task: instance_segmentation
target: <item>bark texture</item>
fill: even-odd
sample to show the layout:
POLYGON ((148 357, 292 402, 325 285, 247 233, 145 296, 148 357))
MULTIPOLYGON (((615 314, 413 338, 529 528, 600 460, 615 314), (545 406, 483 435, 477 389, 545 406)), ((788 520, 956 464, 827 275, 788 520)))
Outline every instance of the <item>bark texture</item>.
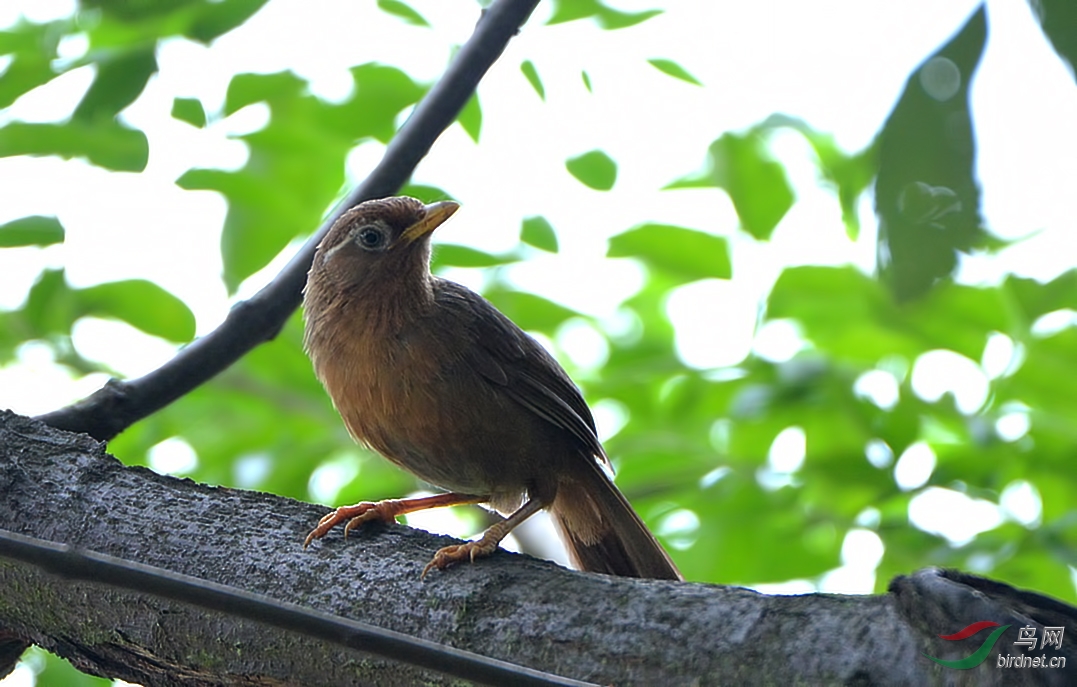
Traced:
MULTIPOLYGON (((767 596, 743 589, 704 584, 623 579, 569 571, 547 562, 508 553, 420 578, 418 573, 434 551, 451 540, 401 526, 369 527, 344 540, 338 533, 303 550, 300 543, 325 508, 261 493, 212 487, 119 464, 99 442, 0 411, 0 528, 194 576, 557 674, 604 685, 966 685, 1077 684, 1077 609, 1043 596, 954 571, 926 570, 893 580, 889 594, 877 596, 767 596), (949 660, 965 658, 984 642, 986 631, 957 642, 937 638, 984 619, 1020 627, 1065 627, 1062 649, 1031 652, 1067 658, 1064 669, 997 669, 997 655, 1026 653, 1012 644, 1016 631, 1002 636, 982 665, 965 671, 946 668, 924 657, 923 653, 949 660)), ((451 678, 221 613, 93 582, 72 582, 18 561, 0 559, 0 658, 2 675, 22 646, 32 642, 66 658, 82 671, 148 685, 380 685, 459 684, 451 678)))

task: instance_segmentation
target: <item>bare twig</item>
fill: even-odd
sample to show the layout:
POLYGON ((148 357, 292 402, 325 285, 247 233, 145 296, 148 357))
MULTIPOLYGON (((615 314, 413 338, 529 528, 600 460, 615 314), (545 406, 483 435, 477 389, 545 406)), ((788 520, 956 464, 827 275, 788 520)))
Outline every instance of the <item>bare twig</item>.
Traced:
POLYGON ((485 12, 470 40, 464 45, 438 83, 430 90, 392 141, 379 165, 324 222, 319 230, 274 279, 253 297, 237 304, 217 329, 186 347, 166 364, 142 377, 128 381, 112 380, 92 395, 72 405, 40 416, 37 418, 56 428, 85 433, 101 440, 109 440, 134 423, 154 413, 223 371, 256 345, 274 339, 298 304, 317 243, 338 216, 363 200, 391 195, 401 188, 437 138, 452 122, 477 88, 478 83, 534 9, 539 0, 497 0, 485 12))

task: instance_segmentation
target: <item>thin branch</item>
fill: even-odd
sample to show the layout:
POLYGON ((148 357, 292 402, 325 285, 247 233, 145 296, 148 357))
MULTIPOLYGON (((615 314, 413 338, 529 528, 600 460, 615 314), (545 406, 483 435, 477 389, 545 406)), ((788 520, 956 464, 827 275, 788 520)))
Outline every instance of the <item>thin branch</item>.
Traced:
POLYGON ((484 13, 472 34, 436 85, 424 97, 388 147, 382 161, 327 219, 316 233, 277 276, 253 297, 235 305, 219 328, 184 348, 171 360, 143 377, 126 381, 112 380, 92 395, 72 405, 37 417, 53 427, 88 434, 100 440, 109 440, 134 423, 154 413, 223 371, 255 346, 275 338, 292 312, 297 309, 317 242, 342 212, 365 200, 393 194, 402 187, 440 134, 450 125, 477 88, 478 83, 537 5, 539 0, 496 0, 484 13))
POLYGON ((145 593, 256 621, 414 666, 485 684, 496 685, 508 684, 541 687, 596 687, 591 683, 565 678, 331 614, 321 612, 247 591, 150 566, 10 532, 0 529, 0 557, 30 563, 54 575, 69 579, 97 582, 145 593))

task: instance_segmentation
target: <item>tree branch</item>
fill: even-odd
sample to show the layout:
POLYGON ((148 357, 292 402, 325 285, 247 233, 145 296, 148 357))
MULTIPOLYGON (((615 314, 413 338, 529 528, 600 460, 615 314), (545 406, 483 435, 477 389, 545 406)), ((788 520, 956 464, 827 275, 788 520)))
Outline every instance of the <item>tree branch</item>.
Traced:
POLYGON ((492 685, 512 684, 521 687, 597 687, 592 684, 558 677, 363 623, 311 610, 295 604, 275 600, 266 596, 153 567, 16 534, 0 529, 0 557, 29 563, 63 579, 97 582, 157 596, 263 623, 421 668, 429 668, 449 675, 492 685))
POLYGON ((483 14, 473 33, 435 86, 425 96, 391 142, 378 166, 338 207, 280 273, 252 298, 235 305, 223 323, 214 331, 185 347, 170 361, 141 378, 126 381, 112 380, 84 400, 38 417, 52 427, 88 434, 102 441, 112 438, 135 422, 156 412, 227 368, 256 345, 273 339, 298 305, 317 243, 336 219, 349 208, 365 200, 391 195, 402 187, 440 134, 450 125, 476 89, 479 82, 538 4, 538 0, 496 0, 483 14))
MULTIPOLYGON (((767 596, 739 588, 618 578, 569 571, 546 562, 507 553, 419 578, 419 570, 446 538, 399 526, 365 528, 348 539, 329 537, 304 552, 300 540, 322 512, 319 507, 254 492, 210 487, 123 466, 88 437, 67 434, 10 413, 0 413, 0 521, 12 531, 233 587, 573 679, 616 685, 805 684, 939 685, 1072 684, 1077 610, 1053 599, 960 573, 928 570, 894 580, 889 594, 877 596, 767 596), (997 670, 997 655, 1025 653, 1011 644, 1019 627, 1066 627, 1062 649, 1035 651, 1067 659, 1068 669, 997 670), (937 638, 983 619, 1013 626, 979 667, 961 671, 942 667, 921 654, 952 660, 967 657, 984 641, 981 635, 957 642, 937 638)), ((233 684, 375 685, 452 684, 440 675, 304 636, 302 626, 287 631, 142 592, 124 591, 97 583, 66 581, 25 563, 0 560, 0 637, 15 646, 31 641, 72 661, 80 670, 148 685, 233 684)))

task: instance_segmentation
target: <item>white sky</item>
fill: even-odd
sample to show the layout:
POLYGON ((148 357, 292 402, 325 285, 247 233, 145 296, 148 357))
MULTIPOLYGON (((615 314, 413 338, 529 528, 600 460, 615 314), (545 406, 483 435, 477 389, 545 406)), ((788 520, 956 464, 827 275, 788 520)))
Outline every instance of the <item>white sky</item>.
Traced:
MULTIPOLYGON (((809 147, 795 134, 776 136, 773 146, 795 185, 798 200, 769 243, 759 244, 736 233, 737 219, 725 194, 717 189, 659 191, 662 185, 701 168, 708 145, 725 131, 744 129, 777 112, 798 116, 852 152, 868 144, 893 106, 911 70, 961 27, 978 3, 970 1, 905 0, 901 3, 860 0, 665 3, 630 0, 617 6, 637 10, 668 3, 667 13, 633 28, 606 33, 583 21, 546 28, 533 19, 479 87, 484 112, 481 144, 476 146, 457 126, 447 132, 419 168, 415 181, 443 186, 464 205, 437 238, 497 252, 515 246, 521 217, 543 213, 557 230, 562 249, 511 269, 521 286, 588 313, 607 318, 641 280, 631 261, 604 259, 607 238, 645 220, 677 224, 731 237, 735 278, 684 286, 668 301, 683 359, 701 367, 735 364, 751 349, 759 302, 784 266, 805 263, 874 265, 874 220, 867 199, 860 208, 864 231, 856 243, 846 239, 835 196, 818 187, 809 147), (620 164, 616 187, 606 194, 586 189, 566 173, 563 160, 595 148, 603 149, 620 164), (672 58, 704 83, 702 89, 663 75, 645 62, 649 58, 672 58), (533 60, 546 86, 546 103, 540 100, 517 68, 524 59, 533 60), (595 92, 583 88, 580 69, 588 71, 595 92)), ((411 27, 376 11, 373 0, 273 0, 251 21, 208 48, 181 40, 168 41, 159 51, 160 72, 124 117, 150 136, 150 164, 143 174, 120 174, 53 158, 0 158, 0 223, 33 214, 58 215, 69 233, 61 246, 0 250, 0 308, 17 307, 42 267, 64 267, 75 286, 127 278, 152 278, 192 306, 202 335, 220 324, 230 304, 220 281, 219 234, 226 206, 214 193, 182 191, 173 181, 189 167, 239 167, 245 162, 245 147, 227 136, 258 129, 265 122, 266 110, 254 105, 201 131, 169 118, 173 97, 198 97, 211 113, 220 107, 233 74, 293 69, 326 99, 346 98, 352 65, 373 60, 400 67, 417 79, 434 80, 443 69, 451 49, 468 38, 479 13, 474 0, 415 0, 411 2, 436 28, 411 27)), ((990 0, 988 47, 971 91, 987 226, 1005 238, 1037 234, 994 259, 965 260, 963 279, 989 282, 1008 272, 1048 279, 1077 264, 1072 227, 1077 171, 1077 90, 1070 72, 1053 53, 1024 2, 990 0)), ((99 378, 75 381, 52 366, 43 349, 29 345, 15 364, 0 370, 0 406, 34 415, 83 396, 102 384, 99 378)), ((140 375, 170 358, 173 347, 117 323, 87 319, 74 333, 78 349, 128 375, 140 375)), ((20 98, 0 120, 55 121, 69 114, 93 76, 82 68, 20 98)), ((63 0, 8 0, 0 5, 0 27, 14 23, 20 12, 36 21, 69 14, 73 3, 63 0)), ((953 367, 958 377, 943 377, 942 389, 961 389, 973 410, 984 373, 973 360, 970 369, 942 363, 919 374, 936 382, 953 367)), ((873 554, 840 568, 824 589, 870 589, 873 554)), ((380 157, 383 146, 365 143, 348 160, 351 178, 360 180, 380 157)), ((290 251, 246 282, 240 295, 256 292, 290 256, 290 251)), ((583 335, 563 342, 582 364, 599 354, 583 335)), ((795 338, 779 328, 767 345, 785 356, 795 349, 795 338)), ((1023 485, 1015 485, 1009 509, 1031 523, 1023 485)), ((902 473, 916 476, 934 455, 899 459, 902 473)), ((857 530, 849 549, 873 551, 870 530, 857 530)), ((481 272, 460 271, 452 276, 472 285, 482 282, 481 272)), ((798 464, 794 455, 770 457, 777 466, 798 464)), ((76 39, 64 47, 73 58, 84 48, 76 39)), ((544 3, 535 19, 549 16, 544 3)))

